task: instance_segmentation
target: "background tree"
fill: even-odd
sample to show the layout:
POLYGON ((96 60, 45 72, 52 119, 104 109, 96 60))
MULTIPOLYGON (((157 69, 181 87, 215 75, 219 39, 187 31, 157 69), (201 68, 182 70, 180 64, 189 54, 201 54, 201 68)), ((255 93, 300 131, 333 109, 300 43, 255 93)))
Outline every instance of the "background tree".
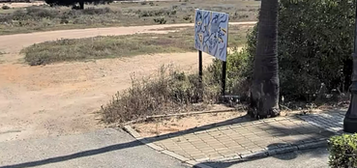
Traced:
MULTIPOLYGON (((334 101, 346 98, 342 94, 334 96, 336 92, 346 93, 351 84, 352 64, 352 58, 355 21, 355 1, 343 0, 295 0, 293 1, 280 1, 279 9, 278 46, 279 80, 279 94, 285 98, 284 104, 290 108, 295 109, 305 106, 299 103, 289 103, 292 102, 306 102, 325 103, 331 100, 334 101), (321 94, 323 99, 319 99, 321 94), (321 89, 322 84, 325 88, 321 89)), ((250 93, 248 87, 252 87, 254 57, 256 56, 256 50, 258 38, 258 27, 256 26, 248 35, 246 49, 228 55, 227 68, 227 94, 240 95, 242 101, 248 100, 250 93)), ((220 61, 215 61, 211 67, 210 71, 213 72, 214 81, 220 81, 221 68, 220 61)))
POLYGON ((254 62, 253 77, 250 99, 250 108, 248 112, 252 117, 256 118, 260 118, 273 117, 279 115, 279 87, 278 64, 278 56, 277 52, 278 38, 278 10, 279 4, 278 0, 262 0, 258 26, 258 39, 255 58, 254 62))
MULTIPOLYGON (((352 62, 351 54, 353 47, 355 11, 355 5, 353 1, 343 0, 319 0, 315 1, 307 0, 299 0, 297 1, 281 1, 279 9, 278 46, 279 77, 280 85, 280 95, 284 96, 286 101, 298 101, 311 102, 316 100, 321 91, 321 85, 325 85, 325 94, 329 94, 334 90, 339 90, 342 92, 347 92, 348 88, 351 84, 352 62)), ((257 28, 256 28, 248 35, 247 50, 249 59, 254 57, 256 49, 257 39, 257 28)), ((248 76, 251 76, 250 69, 251 69, 248 63, 248 76)))
POLYGON ((96 4, 94 5, 101 4, 110 3, 114 1, 112 0, 45 0, 47 4, 48 4, 52 6, 57 6, 55 5, 64 6, 73 6, 75 8, 77 7, 77 9, 84 9, 84 4, 96 4), (78 4, 80 6, 77 6, 78 4))

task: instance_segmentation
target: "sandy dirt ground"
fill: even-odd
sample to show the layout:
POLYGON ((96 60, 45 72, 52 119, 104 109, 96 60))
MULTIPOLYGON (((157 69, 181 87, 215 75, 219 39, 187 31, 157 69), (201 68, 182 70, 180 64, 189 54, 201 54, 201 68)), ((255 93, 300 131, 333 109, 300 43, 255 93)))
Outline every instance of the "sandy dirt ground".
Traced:
MULTIPOLYGON (((156 33, 166 33, 156 29, 174 26, 184 26, 181 24, 176 25, 162 25, 135 27, 104 28, 94 29, 68 30, 0 36, 0 51, 7 53, 0 56, 0 142, 19 139, 36 138, 46 136, 56 136, 86 132, 98 129, 104 127, 100 122, 100 115, 96 113, 103 104, 107 103, 116 92, 128 88, 131 83, 131 76, 140 77, 156 73, 159 67, 165 64, 173 64, 181 69, 188 71, 196 71, 198 65, 197 53, 180 53, 145 55, 126 58, 95 60, 97 61, 61 63, 42 66, 29 66, 23 63, 23 55, 19 53, 22 48, 35 43, 63 38, 76 38, 91 37, 101 35, 121 35, 152 32, 154 28, 156 33)), ((212 61, 212 57, 204 54, 204 65, 208 65, 212 61)), ((251 22, 243 24, 253 24, 251 22)))
POLYGON ((152 137, 160 135, 163 135, 176 132, 199 127, 213 124, 222 123, 244 116, 246 112, 233 111, 231 112, 209 113, 204 114, 200 114, 188 116, 184 116, 164 118, 159 118, 149 122, 136 123, 131 125, 135 130, 139 132, 141 136, 146 137, 152 137))
POLYGON ((0 3, 0 6, 4 6, 4 5, 8 6, 12 8, 22 8, 32 6, 39 6, 47 4, 45 2, 37 1, 36 2, 28 3, 17 2, 15 3, 0 3))

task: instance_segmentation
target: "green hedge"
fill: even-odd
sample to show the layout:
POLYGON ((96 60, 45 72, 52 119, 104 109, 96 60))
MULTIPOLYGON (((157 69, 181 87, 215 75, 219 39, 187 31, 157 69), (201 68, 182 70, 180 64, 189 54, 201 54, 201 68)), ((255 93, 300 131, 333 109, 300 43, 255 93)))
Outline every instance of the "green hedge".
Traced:
POLYGON ((357 157, 356 159, 357 153, 357 134, 353 134, 355 135, 349 135, 335 136, 329 139, 329 150, 330 154, 329 161, 329 165, 334 168, 353 168, 357 167, 357 157))
MULTIPOLYGON (((287 101, 301 100, 304 101, 314 101, 319 93, 323 82, 328 92, 338 88, 341 91, 347 91, 351 83, 352 65, 352 59, 351 55, 353 46, 355 15, 355 2, 346 0, 294 0, 292 1, 281 1, 279 11, 279 39, 278 50, 280 86, 281 95, 285 97, 287 101)), ((256 28, 248 37, 248 46, 247 50, 250 57, 254 57, 257 37, 256 28)))

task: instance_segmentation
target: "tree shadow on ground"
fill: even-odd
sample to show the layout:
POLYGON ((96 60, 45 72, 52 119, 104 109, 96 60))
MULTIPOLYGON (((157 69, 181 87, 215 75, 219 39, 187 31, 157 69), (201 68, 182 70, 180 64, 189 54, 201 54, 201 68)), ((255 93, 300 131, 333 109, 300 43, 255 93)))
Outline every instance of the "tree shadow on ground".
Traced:
MULTIPOLYGON (((45 165, 53 163, 61 162, 70 160, 80 158, 91 156, 113 151, 130 148, 143 145, 140 141, 136 140, 130 142, 112 145, 100 148, 83 151, 67 155, 62 156, 58 156, 45 159, 10 165, 0 167, 1 168, 15 168, 32 167, 45 165)), ((174 133, 171 133, 154 137, 144 138, 147 142, 153 142, 175 137, 196 132, 210 129, 218 127, 224 126, 241 123, 244 123, 252 121, 249 117, 245 116, 217 123, 211 124, 174 133)), ((289 133, 288 135, 299 135, 299 128, 289 128, 271 127, 272 133, 276 132, 276 136, 285 136, 288 134, 281 134, 280 132, 284 132, 289 133)), ((234 161, 220 164, 220 168, 225 168, 231 165, 236 164, 242 162, 241 160, 239 161, 234 161)), ((271 144, 267 146, 267 148, 280 147, 285 145, 288 146, 293 142, 288 143, 290 144, 271 144)), ((220 162, 206 162, 203 164, 215 164, 220 162)), ((310 136, 316 136, 316 138, 319 138, 319 134, 315 135, 313 134, 310 136)), ((304 143, 305 141, 303 140, 298 143, 304 143)), ((307 137, 306 142, 308 139, 312 139, 307 137)), ((283 159, 289 159, 288 157, 283 159)), ((331 135, 333 133, 329 132, 331 135)))

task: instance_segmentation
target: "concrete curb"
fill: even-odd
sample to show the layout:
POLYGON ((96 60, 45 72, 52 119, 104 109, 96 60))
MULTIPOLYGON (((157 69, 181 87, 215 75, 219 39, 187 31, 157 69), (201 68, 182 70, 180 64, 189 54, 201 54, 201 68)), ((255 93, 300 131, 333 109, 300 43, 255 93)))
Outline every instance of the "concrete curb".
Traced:
MULTIPOLYGON (((311 142, 310 142, 303 144, 293 144, 285 146, 280 148, 264 150, 263 151, 259 151, 252 153, 235 155, 235 156, 224 158, 210 158, 209 161, 215 161, 220 162, 231 161, 235 160, 246 161, 253 160, 280 154, 288 153, 300 150, 313 149, 324 147, 327 147, 327 139, 323 139, 311 142)), ((162 148, 162 147, 156 145, 145 138, 141 137, 141 135, 129 125, 123 127, 123 129, 131 135, 136 139, 142 143, 157 151, 161 153, 177 159, 182 162, 190 165, 196 168, 212 168, 212 167, 200 162, 200 160, 193 160, 177 154, 162 148)))
MULTIPOLYGON (((194 165, 199 163, 194 161, 195 160, 190 160, 190 159, 172 152, 164 149, 159 146, 156 145, 145 138, 141 137, 139 133, 130 126, 128 125, 126 126, 124 126, 124 130, 134 137, 136 139, 142 143, 159 152, 163 154, 167 155, 183 162, 189 164, 193 166, 194 165)), ((201 167, 204 168, 211 168, 209 167, 201 167)))

